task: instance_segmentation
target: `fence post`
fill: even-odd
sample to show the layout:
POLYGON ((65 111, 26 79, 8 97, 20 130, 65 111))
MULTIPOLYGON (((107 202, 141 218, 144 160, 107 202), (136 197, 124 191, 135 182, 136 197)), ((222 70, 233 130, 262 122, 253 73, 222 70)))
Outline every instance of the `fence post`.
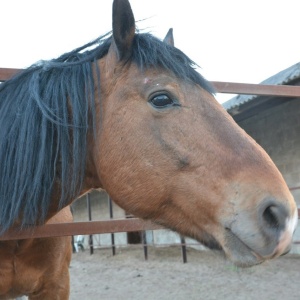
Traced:
MULTIPOLYGON (((115 238, 114 233, 111 233, 111 237, 112 251, 112 252, 113 257, 116 253, 115 244, 115 238)), ((110 197, 108 197, 109 207, 110 215, 110 219, 113 219, 113 205, 112 201, 110 197)))
MULTIPOLYGON (((91 203, 90 198, 90 193, 88 193, 86 197, 87 200, 88 214, 89 221, 92 221, 91 203)), ((93 235, 89 235, 89 240, 90 254, 92 255, 94 253, 93 240, 93 235)))
POLYGON ((144 252, 144 256, 145 260, 148 260, 148 249, 147 244, 146 231, 143 231, 141 232, 142 236, 142 241, 144 252))
POLYGON ((185 238, 182 236, 180 236, 181 244, 182 253, 183 263, 187 263, 187 253, 186 249, 185 238))

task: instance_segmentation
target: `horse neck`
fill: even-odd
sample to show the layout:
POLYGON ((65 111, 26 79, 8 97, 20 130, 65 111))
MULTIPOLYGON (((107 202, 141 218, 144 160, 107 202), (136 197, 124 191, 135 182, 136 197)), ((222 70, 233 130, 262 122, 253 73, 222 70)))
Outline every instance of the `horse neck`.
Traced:
MULTIPOLYGON (((97 173, 93 157, 93 139, 88 136, 88 143, 87 156, 85 172, 84 178, 81 189, 78 194, 78 197, 71 199, 65 203, 64 202, 64 207, 71 205, 76 199, 87 193, 93 189, 98 189, 102 188, 102 185, 97 174, 97 173)), ((47 222, 63 209, 60 204, 61 194, 61 188, 60 181, 57 181, 54 185, 51 200, 51 204, 48 210, 46 221, 47 222)))

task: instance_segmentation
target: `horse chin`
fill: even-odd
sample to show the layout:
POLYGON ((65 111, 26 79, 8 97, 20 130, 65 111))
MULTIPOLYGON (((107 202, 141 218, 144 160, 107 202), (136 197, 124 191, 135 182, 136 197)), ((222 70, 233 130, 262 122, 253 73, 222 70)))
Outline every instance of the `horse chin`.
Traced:
POLYGON ((225 256, 237 266, 242 267, 249 267, 260 264, 266 260, 266 259, 262 257, 258 254, 256 253, 249 247, 238 237, 229 229, 226 229, 225 238, 225 242, 222 248, 222 250, 225 254, 225 256))
POLYGON ((249 267, 260 264, 266 260, 257 254, 240 239, 233 233, 232 233, 230 229, 226 229, 225 234, 225 239, 224 243, 218 242, 212 235, 208 234, 202 234, 200 242, 206 247, 217 252, 239 267, 249 267))

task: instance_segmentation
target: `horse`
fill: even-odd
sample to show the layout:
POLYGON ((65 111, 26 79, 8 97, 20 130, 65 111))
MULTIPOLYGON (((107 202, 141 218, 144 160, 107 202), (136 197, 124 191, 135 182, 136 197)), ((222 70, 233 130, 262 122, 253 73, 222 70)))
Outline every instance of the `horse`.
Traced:
MULTIPOLYGON (((0 86, 0 220, 1 234, 12 228, 24 228, 51 222, 63 222, 71 218, 69 206, 77 197, 93 189, 103 188, 121 208, 138 217, 155 222, 197 240, 210 248, 218 251, 238 266, 249 267, 280 256, 289 251, 297 220, 296 204, 282 176, 266 152, 239 127, 215 99, 213 86, 196 71, 196 63, 174 46, 171 31, 163 41, 148 33, 141 33, 136 30, 134 15, 128 0, 114 0, 112 32, 55 59, 37 63, 0 86)), ((71 253, 70 239, 62 238, 38 239, 0 243, 0 300, 24 294, 31 299, 69 299, 68 269, 71 253)))

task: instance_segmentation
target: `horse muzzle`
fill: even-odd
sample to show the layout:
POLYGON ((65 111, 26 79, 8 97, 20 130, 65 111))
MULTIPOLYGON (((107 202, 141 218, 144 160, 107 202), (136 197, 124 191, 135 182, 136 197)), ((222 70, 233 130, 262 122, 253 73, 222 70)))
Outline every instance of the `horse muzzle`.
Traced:
POLYGON ((227 257, 236 264, 242 266, 249 266, 263 262, 263 261, 283 255, 289 252, 291 248, 293 234, 297 225, 298 217, 298 212, 295 206, 292 212, 290 211, 282 204, 273 199, 265 199, 255 212, 246 210, 234 216, 234 219, 227 223, 225 227, 226 231, 222 247, 227 257))

